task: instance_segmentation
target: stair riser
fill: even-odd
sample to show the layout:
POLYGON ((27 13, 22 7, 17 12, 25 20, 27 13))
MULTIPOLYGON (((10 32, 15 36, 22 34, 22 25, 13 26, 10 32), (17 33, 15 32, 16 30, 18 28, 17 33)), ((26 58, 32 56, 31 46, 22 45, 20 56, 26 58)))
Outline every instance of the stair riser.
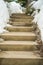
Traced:
POLYGON ((33 51, 37 50, 37 46, 39 45, 8 45, 4 44, 6 45, 0 45, 0 49, 4 51, 33 51))
POLYGON ((29 27, 25 28, 17 28, 5 27, 5 29, 11 32, 31 32, 36 29, 33 28, 27 28, 29 27))
POLYGON ((37 65, 39 65, 40 60, 38 59, 19 59, 15 58, 17 59, 10 58, 4 59, 5 58, 1 59, 0 60, 0 65, 34 65, 32 64, 37 65))
POLYGON ((3 38, 5 40, 17 41, 35 41, 36 40, 36 36, 16 36, 4 35, 6 36, 2 35, 1 38, 3 38))

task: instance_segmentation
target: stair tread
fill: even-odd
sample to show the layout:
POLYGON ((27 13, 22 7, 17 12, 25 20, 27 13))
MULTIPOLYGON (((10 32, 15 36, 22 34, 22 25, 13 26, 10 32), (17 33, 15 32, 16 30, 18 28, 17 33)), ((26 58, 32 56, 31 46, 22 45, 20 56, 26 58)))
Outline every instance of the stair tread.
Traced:
POLYGON ((4 41, 0 43, 0 49, 3 51, 34 51, 38 48, 36 47, 40 45, 36 42, 32 41, 33 42, 29 41, 4 41))
POLYGON ((8 35, 11 36, 9 35, 14 36, 36 36, 36 34, 32 32, 8 32, 0 34, 0 36, 8 35))
POLYGON ((28 59, 41 59, 40 55, 35 53, 31 51, 32 52, 22 51, 3 51, 1 52, 0 53, 0 58, 15 58, 28 59))
POLYGON ((31 32, 36 29, 32 26, 28 26, 30 27, 26 26, 27 27, 22 26, 7 26, 3 29, 5 29, 11 32, 18 32, 16 31, 21 32, 31 32))
POLYGON ((37 37, 35 33, 31 32, 5 32, 1 34, 0 33, 0 37, 4 39, 4 40, 17 41, 35 41, 37 37))
POLYGON ((0 45, 38 45, 38 43, 33 41, 4 41, 0 43, 0 45))
POLYGON ((8 26, 6 27, 13 28, 33 28, 33 26, 8 26))

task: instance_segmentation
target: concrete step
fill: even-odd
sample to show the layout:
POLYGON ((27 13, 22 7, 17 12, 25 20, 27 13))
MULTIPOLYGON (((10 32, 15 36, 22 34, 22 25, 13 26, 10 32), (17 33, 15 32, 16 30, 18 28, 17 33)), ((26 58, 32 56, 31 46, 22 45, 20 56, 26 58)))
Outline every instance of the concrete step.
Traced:
POLYGON ((35 17, 24 14, 13 14, 9 17, 13 18, 17 18, 26 19, 35 19, 33 18, 35 17))
POLYGON ((19 22, 15 21, 17 22, 15 22, 11 21, 7 23, 10 24, 14 26, 29 26, 33 25, 34 22, 27 22, 29 21, 23 22, 19 22))
POLYGON ((1 52, 0 53, 0 65, 34 65, 32 64, 37 65, 41 64, 40 63, 40 60, 43 60, 43 58, 41 58, 39 54, 35 54, 35 53, 31 51, 32 52, 27 52, 21 51, 23 52, 19 51, 3 51, 1 52))
POLYGON ((0 34, 0 37, 4 39, 4 40, 8 40, 21 41, 35 41, 37 38, 35 34, 31 32, 8 32, 0 34))
POLYGON ((0 49, 3 51, 33 51, 37 50, 37 46, 39 46, 36 42, 30 41, 4 41, 0 43, 0 49))
POLYGON ((32 26, 27 27, 21 26, 8 26, 3 29, 5 29, 11 32, 31 32, 35 30, 36 29, 32 26))
POLYGON ((34 17, 28 16, 19 16, 13 15, 15 16, 10 16, 10 18, 14 18, 17 19, 15 18, 20 19, 32 19, 33 21, 34 17))
POLYGON ((9 21, 18 22, 32 22, 32 19, 19 19, 15 18, 17 19, 13 18, 10 18, 9 21))

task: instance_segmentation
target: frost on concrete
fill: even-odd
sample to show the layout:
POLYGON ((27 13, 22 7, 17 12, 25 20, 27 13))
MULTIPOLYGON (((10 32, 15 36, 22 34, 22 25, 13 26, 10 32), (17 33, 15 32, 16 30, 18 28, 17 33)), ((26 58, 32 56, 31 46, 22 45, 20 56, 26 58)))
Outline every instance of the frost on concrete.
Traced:
POLYGON ((2 33, 6 31, 5 29, 4 31, 4 28, 9 20, 9 13, 6 5, 4 1, 2 0, 0 0, 0 33, 2 33))
POLYGON ((33 7, 37 10, 38 9, 40 9, 40 12, 36 14, 35 13, 34 20, 33 21, 37 22, 38 25, 41 32, 41 38, 43 42, 43 0, 37 0, 39 1, 35 1, 37 2, 31 6, 33 7))
POLYGON ((20 4, 15 2, 14 1, 9 3, 5 3, 4 0, 0 0, 0 33, 6 32, 6 30, 4 30, 4 27, 9 26, 11 25, 7 25, 7 23, 9 20, 9 14, 16 13, 23 13, 22 8, 20 4))
POLYGON ((13 13, 23 13, 22 8, 20 4, 13 1, 14 2, 11 2, 8 4, 11 15, 13 13))
POLYGON ((34 7, 36 9, 40 9, 43 4, 43 0, 37 0, 39 1, 35 1, 37 2, 33 4, 32 7, 34 7))

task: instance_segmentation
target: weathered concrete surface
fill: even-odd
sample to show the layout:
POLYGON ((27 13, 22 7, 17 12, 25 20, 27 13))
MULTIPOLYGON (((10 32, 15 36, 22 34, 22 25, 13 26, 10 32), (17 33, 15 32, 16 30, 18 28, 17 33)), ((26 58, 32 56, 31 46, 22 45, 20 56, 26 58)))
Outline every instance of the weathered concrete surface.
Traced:
POLYGON ((43 59, 37 54, 32 53, 34 52, 23 52, 19 51, 21 52, 11 51, 13 52, 8 51, 4 51, 0 53, 0 59, 1 63, 0 64, 3 65, 34 65, 32 64, 37 65, 38 65, 41 59, 43 59))
POLYGON ((26 26, 27 27, 21 26, 9 26, 5 27, 5 29, 11 32, 31 32, 35 30, 34 26, 28 26, 30 27, 26 26))
POLYGON ((37 50, 37 46, 39 46, 36 42, 30 41, 3 41, 5 42, 1 42, 0 45, 0 49, 3 51, 33 51, 37 50))
POLYGON ((35 33, 29 32, 6 32, 8 33, 4 33, 0 34, 0 37, 4 39, 4 40, 8 40, 19 41, 35 41, 37 39, 37 35, 36 37, 35 33))

